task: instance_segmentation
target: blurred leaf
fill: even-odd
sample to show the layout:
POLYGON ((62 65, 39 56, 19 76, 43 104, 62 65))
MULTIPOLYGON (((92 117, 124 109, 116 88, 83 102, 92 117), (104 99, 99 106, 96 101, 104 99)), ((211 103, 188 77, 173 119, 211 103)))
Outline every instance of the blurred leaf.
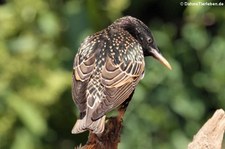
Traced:
POLYGON ((127 8, 129 4, 129 0, 109 0, 106 6, 106 10, 108 11, 108 16, 112 21, 120 17, 121 17, 122 14, 121 13, 123 10, 127 8))
POLYGON ((188 140, 184 134, 182 133, 184 132, 182 132, 178 130, 178 131, 173 132, 171 136, 172 137, 172 141, 175 147, 175 149, 186 149, 188 145, 188 142, 189 144, 190 140, 188 140))
POLYGON ((35 149, 38 147, 35 147, 35 141, 31 134, 26 130, 22 129, 20 129, 15 132, 16 135, 15 140, 12 144, 12 145, 11 149, 35 149))
POLYGON ((196 50, 200 50, 206 48, 208 46, 209 42, 209 38, 205 30, 199 26, 198 26, 195 24, 186 24, 183 29, 183 35, 187 42, 188 41, 190 43, 191 47, 195 48, 196 50))
POLYGON ((39 111, 37 106, 33 105, 33 104, 23 100, 18 97, 14 96, 10 96, 8 100, 7 98, 7 101, 9 105, 17 114, 20 119, 27 128, 33 133, 37 136, 40 136, 44 134, 47 130, 47 126, 45 121, 41 113, 41 111, 39 111))
POLYGON ((40 17, 38 21, 38 25, 39 23, 40 28, 48 38, 48 36, 50 37, 54 37, 58 35, 59 33, 60 28, 57 17, 53 14, 50 12, 43 12, 43 13, 40 17))

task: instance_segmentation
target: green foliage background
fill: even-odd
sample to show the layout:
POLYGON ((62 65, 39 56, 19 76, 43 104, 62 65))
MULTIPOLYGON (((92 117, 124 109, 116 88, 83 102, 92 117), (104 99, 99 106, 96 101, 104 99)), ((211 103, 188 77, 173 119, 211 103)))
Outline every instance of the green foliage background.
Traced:
MULTIPOLYGON (((87 138, 87 133, 76 135, 70 133, 76 119, 77 111, 71 97, 71 76, 73 59, 81 41, 88 35, 104 28, 117 18, 125 15, 129 15, 139 18, 150 27, 163 54, 172 65, 173 70, 169 71, 156 61, 151 58, 145 58, 147 63, 145 77, 138 86, 132 101, 125 116, 123 132, 119 149, 185 149, 195 133, 201 126, 213 113, 217 108, 225 108, 225 6, 180 6, 180 1, 146 0, 8 0, 1 1, 0 10, 0 149, 71 149, 75 146, 85 142, 87 138)), ((209 0, 198 0, 202 2, 210 2, 209 0)), ((187 2, 195 2, 193 0, 187 2)))

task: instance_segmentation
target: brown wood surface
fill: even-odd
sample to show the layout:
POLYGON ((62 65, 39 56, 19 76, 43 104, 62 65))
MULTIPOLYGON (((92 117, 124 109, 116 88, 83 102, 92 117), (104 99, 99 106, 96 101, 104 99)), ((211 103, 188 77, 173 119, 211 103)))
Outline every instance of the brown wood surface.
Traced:
POLYGON ((192 142, 188 144, 188 149, 220 149, 222 148, 222 144, 225 127, 225 113, 222 109, 218 109, 214 114, 202 127, 194 137, 192 142))
MULTIPOLYGON (((224 110, 220 109, 214 113, 214 114, 202 127, 194 137, 192 142, 189 143, 188 148, 189 149, 222 149, 222 145, 224 132, 225 128, 225 114, 224 110)), ((116 149, 118 148, 118 144, 120 141, 120 136, 122 128, 122 121, 121 117, 110 117, 107 121, 106 126, 104 131, 101 135, 97 135, 90 132, 88 140, 86 144, 87 145, 77 147, 74 149, 116 149)), ((185 147, 180 147, 183 148, 185 147)))
POLYGON ((74 148, 77 149, 116 149, 118 148, 118 144, 120 141, 120 136, 122 128, 122 119, 120 119, 117 117, 110 117, 107 121, 104 132, 100 135, 96 135, 96 134, 90 132, 88 140, 86 144, 86 145, 74 148))

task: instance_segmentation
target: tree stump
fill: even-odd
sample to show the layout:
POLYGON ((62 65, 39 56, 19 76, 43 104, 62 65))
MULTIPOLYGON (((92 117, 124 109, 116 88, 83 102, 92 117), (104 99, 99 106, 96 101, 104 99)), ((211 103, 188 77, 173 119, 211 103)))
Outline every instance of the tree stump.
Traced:
POLYGON ((203 126, 194 137, 193 141, 188 145, 188 149, 221 149, 222 145, 223 138, 225 127, 225 113, 222 109, 218 109, 214 114, 203 126))
MULTIPOLYGON (((214 113, 214 114, 202 127, 194 137, 192 142, 188 144, 188 149, 221 149, 225 127, 225 114, 224 110, 220 109, 214 113)), ((120 136, 122 128, 122 119, 121 119, 117 117, 110 117, 107 122, 105 128, 104 132, 100 135, 97 135, 90 132, 89 137, 87 143, 83 146, 75 147, 75 149, 116 149, 118 148, 118 144, 120 141, 120 136)))

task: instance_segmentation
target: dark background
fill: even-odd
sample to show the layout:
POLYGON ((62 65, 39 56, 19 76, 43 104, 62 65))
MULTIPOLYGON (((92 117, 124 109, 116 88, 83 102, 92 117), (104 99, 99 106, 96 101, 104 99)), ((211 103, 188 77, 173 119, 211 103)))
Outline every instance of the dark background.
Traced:
MULTIPOLYGON (((143 21, 151 30, 161 51, 174 68, 171 72, 154 59, 146 57, 146 68, 145 77, 138 86, 124 119, 124 126, 119 149, 185 149, 193 136, 216 109, 225 108, 225 1, 208 1, 202 0, 202 2, 212 2, 223 3, 223 6, 181 6, 180 1, 148 0, 22 0, 1 0, 0 7, 0 149, 71 149, 81 143, 85 143, 88 134, 71 135, 71 130, 76 120, 77 110, 72 100, 71 93, 71 79, 73 58, 82 40, 87 36, 106 27, 117 18, 127 15, 136 17, 143 21)), ((191 0, 187 2, 195 2, 191 0)))

